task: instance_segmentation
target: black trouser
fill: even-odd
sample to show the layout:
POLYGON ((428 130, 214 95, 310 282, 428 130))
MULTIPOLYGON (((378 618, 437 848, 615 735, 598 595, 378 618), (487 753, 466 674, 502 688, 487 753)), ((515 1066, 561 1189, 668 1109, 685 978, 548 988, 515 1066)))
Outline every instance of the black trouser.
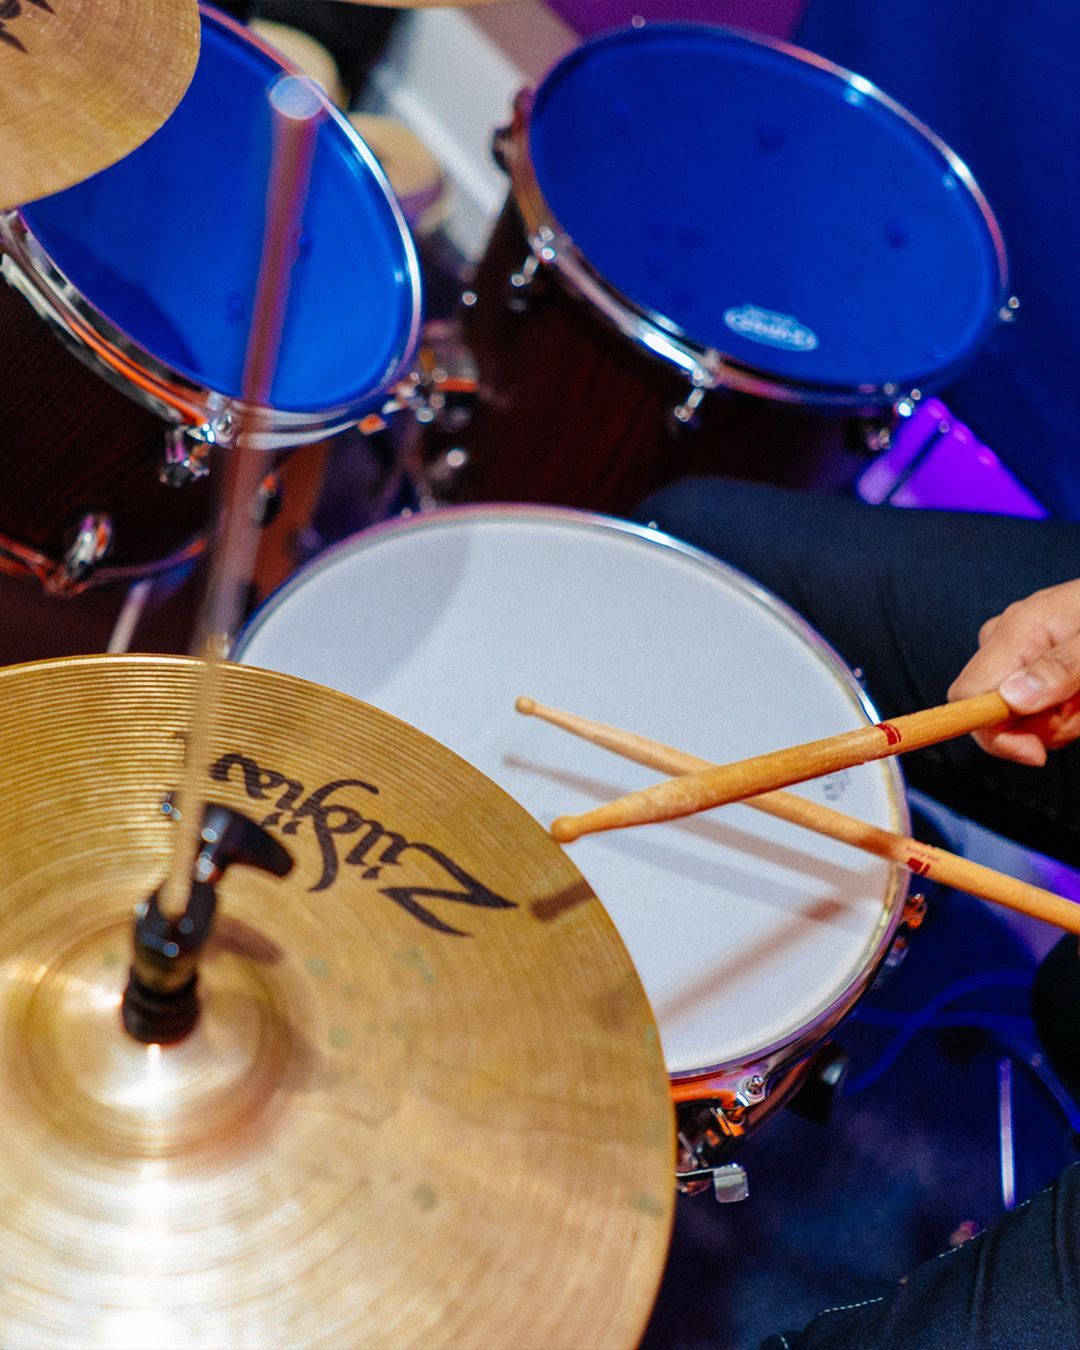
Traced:
MULTIPOLYGON (((697 479, 675 484, 644 503, 638 517, 731 562, 785 599, 827 637, 853 667, 860 668, 882 717, 890 717, 945 701, 947 687, 977 647, 977 632, 983 620, 1036 589, 1080 576, 1080 524, 1036 522, 985 516, 876 508, 846 499, 716 479, 697 479)), ((771 1337, 762 1350, 1033 1350, 1080 1345, 1080 1164, 1067 1169, 1052 1186, 963 1246, 919 1267, 887 1297, 819 1313, 803 1332, 771 1337)), ((1075 809, 1080 773, 1080 744, 1054 754, 1046 769, 1025 768, 990 758, 967 738, 905 757, 908 780, 960 811, 1021 841, 1072 863, 1080 863, 1080 820, 1075 809)), ((1053 971, 1055 989, 1065 989, 1076 971, 1053 971)), ((1075 942, 1054 952, 1075 967, 1075 942)), ((1076 1025, 1075 1008, 1061 1014, 1076 1025)))
MULTIPOLYGON (((980 624, 1010 603, 1046 586, 1080 577, 1080 523, 871 507, 851 499, 720 479, 687 479, 659 492, 643 504, 637 516, 738 566, 793 606, 836 647, 848 664, 864 672, 868 691, 883 719, 944 702, 949 684, 976 649, 980 624)), ((1020 766, 988 757, 967 737, 904 757, 908 781, 961 813, 1029 846, 1080 867, 1080 743, 1051 755, 1046 769, 1020 766)))

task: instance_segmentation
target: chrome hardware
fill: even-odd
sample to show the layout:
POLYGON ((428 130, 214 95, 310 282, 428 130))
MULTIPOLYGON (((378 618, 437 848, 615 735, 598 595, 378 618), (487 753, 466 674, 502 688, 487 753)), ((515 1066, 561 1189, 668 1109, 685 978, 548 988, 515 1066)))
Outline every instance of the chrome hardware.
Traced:
MULTIPOLYGON (((165 442, 158 471, 158 478, 164 485, 176 488, 184 487, 207 476, 210 471, 208 458, 211 435, 200 436, 199 441, 194 441, 187 427, 170 427, 165 433, 165 442)), ((208 426, 199 430, 210 433, 212 429, 208 426)))
POLYGON ((725 1093, 723 1101, 715 1099, 679 1105, 677 1109, 677 1145, 676 1178, 679 1189, 688 1194, 696 1194, 710 1186, 715 1168, 726 1165, 731 1148, 746 1131, 742 1121, 746 1109, 734 1103, 730 1093, 725 1093))
POLYGON ((1013 295, 1006 302, 999 310, 998 317, 1001 322, 1012 322, 1016 319, 1020 306, 1020 302, 1017 296, 1013 295))
POLYGON ((266 527, 272 524, 280 512, 284 496, 281 480, 277 473, 271 472, 261 480, 256 493, 254 516, 261 527, 266 527))
POLYGON ((908 954, 909 944, 906 938, 902 935, 895 938, 884 960, 884 968, 889 971, 896 970, 908 954))
POLYGON ((703 384, 695 384, 683 401, 671 410, 668 423, 670 431, 676 435, 687 433, 696 430, 700 423, 697 411, 705 397, 707 390, 703 384))
POLYGON ((395 392, 397 405, 409 409, 421 425, 437 424, 439 428, 452 434, 461 430, 471 420, 478 382, 478 371, 471 351, 463 340, 458 327, 452 322, 432 322, 425 331, 424 342, 408 380, 399 385, 395 392))
POLYGON ((739 1163, 727 1163, 690 1172, 677 1174, 678 1189, 684 1194, 693 1195, 701 1194, 711 1187, 718 1203, 731 1203, 743 1201, 750 1195, 746 1170, 739 1163))
POLYGON ((901 920, 901 924, 906 927, 909 931, 913 931, 920 927, 926 917, 927 909, 927 903, 926 896, 922 893, 914 893, 907 897, 901 920))
POLYGON ((749 1195, 748 1175, 740 1163, 729 1163, 713 1168, 713 1185, 715 1198, 720 1203, 734 1203, 746 1200, 749 1195))
POLYGON ((909 417, 915 412, 915 407, 922 397, 921 391, 917 389, 912 389, 902 398, 897 401, 894 407, 895 416, 903 418, 909 417))
POLYGON ((758 1073, 743 1080, 736 1093, 735 1100, 739 1106, 746 1107, 759 1103, 764 1099, 767 1091, 766 1079, 758 1073))
POLYGON ((92 570, 105 560, 112 548, 114 529, 111 517, 102 513, 88 513, 78 520, 71 533, 71 542, 64 554, 62 568, 63 584, 73 586, 84 580, 92 570))
POLYGON ((530 252, 517 270, 510 274, 507 285, 507 304, 512 312, 521 313, 525 311, 534 289, 536 278, 540 268, 540 260, 530 252))
POLYGON ((225 412, 209 424, 205 424, 197 429, 192 434, 210 444, 218 444, 227 445, 232 442, 235 430, 235 419, 232 412, 225 412))

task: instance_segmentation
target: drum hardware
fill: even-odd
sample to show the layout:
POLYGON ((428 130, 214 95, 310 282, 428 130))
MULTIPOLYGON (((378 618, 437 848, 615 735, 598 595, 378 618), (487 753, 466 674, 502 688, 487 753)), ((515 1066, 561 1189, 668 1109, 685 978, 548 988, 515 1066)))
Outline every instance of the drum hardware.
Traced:
MULTIPOLYGON (((477 399, 478 369, 472 353, 463 339, 460 324, 455 321, 436 320, 426 324, 413 371, 397 388, 397 406, 409 410, 417 427, 435 426, 450 439, 462 432, 472 418, 477 399)), ((454 499, 462 473, 468 468, 468 449, 456 442, 441 446, 438 452, 425 456, 416 436, 406 436, 405 457, 409 475, 421 509, 429 509, 454 499)))
POLYGON ((908 939, 903 935, 898 935, 890 947, 884 961, 881 979, 887 978, 887 974, 897 969, 908 955, 909 945, 908 939))
POLYGON ((740 1202, 749 1198, 749 1181, 745 1169, 740 1163, 719 1163, 714 1167, 685 1172, 677 1173, 678 1189, 682 1194, 697 1195, 711 1188, 715 1198, 720 1203, 740 1202))
POLYGON ((902 919, 902 925, 907 931, 912 932, 917 930, 925 920, 928 908, 926 896, 922 892, 910 893, 906 899, 902 919))
POLYGON ((259 483, 254 511, 262 528, 270 526, 277 518, 282 508, 284 492, 280 473, 272 472, 265 475, 259 483))
POLYGON ((459 326, 452 321, 435 320, 425 325, 422 342, 411 375, 396 388, 397 407, 407 408, 421 426, 436 423, 450 433, 461 430, 469 421, 477 394, 478 372, 474 357, 462 337, 459 326))
POLYGON ((84 515, 74 528, 72 541, 65 551, 62 570, 58 579, 58 589, 69 591, 81 585, 93 570, 106 560, 113 548, 114 530, 112 519, 107 515, 100 513, 84 515))
POLYGON ((185 487, 206 477, 211 472, 208 460, 210 445, 217 442, 216 432, 210 426, 204 425, 197 434, 186 427, 171 427, 166 430, 161 462, 158 473, 159 479, 165 485, 176 488, 185 487))
MULTIPOLYGON (((167 918, 160 909, 160 890, 136 906, 133 937, 134 954, 121 1004, 123 1026, 133 1038, 147 1044, 170 1045, 191 1034, 199 1015, 197 964, 210 938, 218 904, 217 885, 230 867, 239 863, 283 879, 293 870, 294 858, 280 842, 249 817, 217 802, 204 802, 199 845, 187 903, 179 917, 167 918)), ((180 818, 178 809, 170 796, 163 805, 163 814, 172 819, 180 818)))
MULTIPOLYGON (((201 1012, 187 1035, 171 1044, 131 1036, 122 1023, 136 904, 156 889, 174 829, 159 804, 162 785, 177 782, 197 667, 185 659, 87 657, 0 670, 0 858, 0 1032, 0 1187, 17 1200, 0 1215, 0 1338, 5 1342, 93 1345, 232 1344, 600 1344, 629 1348, 639 1342, 665 1262, 673 1211, 673 1121, 653 1018, 627 953, 578 871, 522 808, 454 754, 394 718, 316 685, 237 666, 226 667, 205 792, 230 814, 203 824, 200 875, 217 890, 218 913, 198 961, 201 1012), (270 870, 240 866, 219 877, 238 820, 243 861, 273 839, 270 870), (295 863, 285 878, 282 845, 295 863)), ((137 959, 152 988, 163 957, 176 975, 189 935, 141 924, 137 959)))
MULTIPOLYGON (((538 280, 542 275, 540 257, 530 253, 519 267, 511 272, 507 280, 506 302, 509 309, 516 313, 524 313, 537 294, 538 280)), ((554 257, 554 251, 548 247, 545 251, 554 257)))
POLYGON ((693 386, 685 399, 674 407, 669 415, 668 426, 672 436, 676 437, 697 431, 700 427, 701 421, 698 411, 708 391, 703 375, 693 386))

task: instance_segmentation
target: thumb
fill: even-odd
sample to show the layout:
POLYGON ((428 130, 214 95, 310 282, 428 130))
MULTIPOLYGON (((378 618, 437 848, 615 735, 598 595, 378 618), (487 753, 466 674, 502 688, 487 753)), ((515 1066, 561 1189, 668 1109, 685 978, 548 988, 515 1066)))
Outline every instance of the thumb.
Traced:
POLYGON ((1025 715, 1035 714, 1056 706, 1080 692, 1080 634, 1046 652, 1022 670, 1010 675, 999 687, 999 691, 1014 713, 1025 715))

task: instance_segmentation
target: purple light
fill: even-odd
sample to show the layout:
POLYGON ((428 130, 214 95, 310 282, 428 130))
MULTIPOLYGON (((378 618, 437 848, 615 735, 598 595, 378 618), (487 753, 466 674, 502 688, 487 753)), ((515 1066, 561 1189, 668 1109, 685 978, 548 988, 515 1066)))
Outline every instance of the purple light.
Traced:
POLYGON ((991 449, 979 441, 967 426, 957 420, 939 400, 931 398, 918 403, 911 415, 900 421, 891 446, 866 469, 856 484, 859 496, 868 503, 929 509, 974 511, 1042 519, 1050 514, 1017 480, 991 449))

